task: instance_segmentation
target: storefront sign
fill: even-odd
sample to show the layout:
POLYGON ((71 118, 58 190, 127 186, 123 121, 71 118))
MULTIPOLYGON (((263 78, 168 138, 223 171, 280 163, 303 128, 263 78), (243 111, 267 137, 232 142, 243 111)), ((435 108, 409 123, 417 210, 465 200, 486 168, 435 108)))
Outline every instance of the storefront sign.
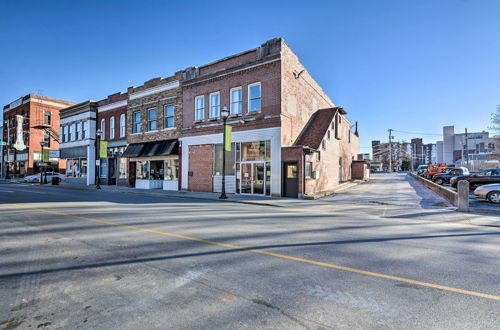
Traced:
POLYGON ((50 158, 60 158, 60 151, 58 150, 50 150, 49 152, 50 158))
POLYGON ((107 152, 108 146, 108 142, 106 141, 100 141, 99 150, 99 157, 103 159, 106 159, 108 156, 108 150, 107 152))
POLYGON ((232 128, 229 124, 228 126, 227 124, 225 134, 226 134, 225 145, 225 150, 227 151, 231 151, 232 133, 232 128))

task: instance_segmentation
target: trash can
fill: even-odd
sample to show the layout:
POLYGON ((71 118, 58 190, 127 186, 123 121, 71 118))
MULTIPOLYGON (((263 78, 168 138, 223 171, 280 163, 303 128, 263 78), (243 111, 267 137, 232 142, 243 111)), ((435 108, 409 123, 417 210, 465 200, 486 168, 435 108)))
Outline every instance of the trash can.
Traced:
POLYGON ((59 185, 60 179, 59 177, 55 176, 53 176, 51 181, 52 185, 59 185))

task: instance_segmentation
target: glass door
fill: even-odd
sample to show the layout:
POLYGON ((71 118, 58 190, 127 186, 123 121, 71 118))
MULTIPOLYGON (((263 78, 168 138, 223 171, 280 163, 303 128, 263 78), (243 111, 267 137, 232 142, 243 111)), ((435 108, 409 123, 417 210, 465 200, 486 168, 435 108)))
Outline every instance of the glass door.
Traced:
POLYGON ((253 166, 253 194, 264 194, 265 186, 265 164, 263 163, 254 163, 253 166))
POLYGON ((268 189, 267 184, 268 178, 266 178, 266 167, 265 162, 242 162, 240 165, 240 172, 238 176, 240 177, 240 193, 245 194, 255 194, 264 195, 268 189))
POLYGON ((241 166, 241 188, 240 190, 242 194, 252 194, 252 164, 250 163, 242 163, 241 166))

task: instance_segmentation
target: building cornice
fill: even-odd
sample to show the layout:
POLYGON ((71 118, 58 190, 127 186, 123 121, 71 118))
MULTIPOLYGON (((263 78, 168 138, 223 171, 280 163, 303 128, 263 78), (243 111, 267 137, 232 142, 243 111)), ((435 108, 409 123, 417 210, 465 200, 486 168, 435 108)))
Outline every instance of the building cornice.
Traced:
POLYGON ((97 107, 98 111, 99 112, 103 112, 121 107, 126 106, 127 106, 127 100, 122 100, 113 103, 97 107))
POLYGON ((177 88, 181 85, 180 84, 179 80, 174 80, 174 81, 161 85, 149 88, 148 88, 144 90, 129 94, 129 99, 132 100, 144 97, 150 95, 162 92, 168 90, 172 89, 177 88))

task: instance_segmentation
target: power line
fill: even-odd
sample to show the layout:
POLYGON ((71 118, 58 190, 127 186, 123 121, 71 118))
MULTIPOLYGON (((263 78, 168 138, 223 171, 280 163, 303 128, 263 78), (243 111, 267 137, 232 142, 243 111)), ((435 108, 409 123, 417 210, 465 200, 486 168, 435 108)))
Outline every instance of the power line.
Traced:
POLYGON ((423 133, 413 132, 405 131, 393 130, 394 132, 410 134, 421 135, 439 136, 444 136, 441 134, 427 133, 423 133))

